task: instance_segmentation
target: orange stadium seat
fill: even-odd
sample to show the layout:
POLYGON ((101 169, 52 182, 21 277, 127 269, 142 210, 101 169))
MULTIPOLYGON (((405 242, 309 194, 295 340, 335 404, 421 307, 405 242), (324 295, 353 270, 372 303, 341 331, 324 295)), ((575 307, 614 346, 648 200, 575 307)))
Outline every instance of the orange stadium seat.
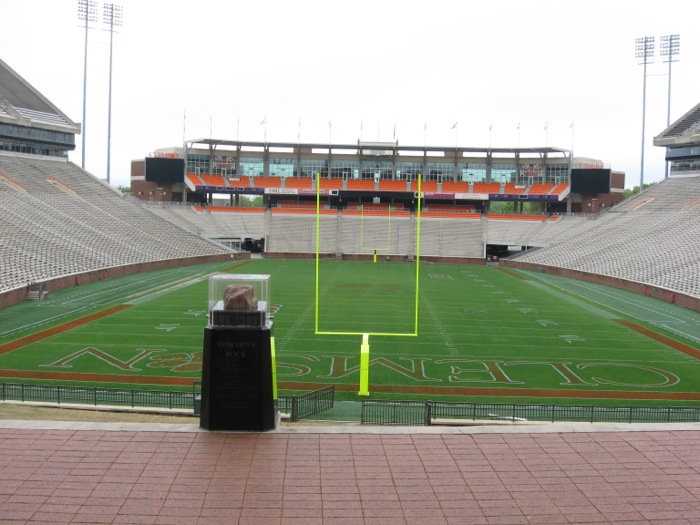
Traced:
POLYGON ((497 182, 485 183, 487 182, 475 182, 473 190, 474 193, 499 193, 501 184, 497 182))
POLYGON ((227 184, 223 176, 219 175, 211 175, 203 174, 199 176, 207 186, 220 186, 224 187, 228 185, 227 184))
POLYGON ((444 181, 442 184, 442 193, 468 193, 469 189, 469 182, 464 182, 444 181))
POLYGON ((528 195, 543 195, 548 193, 555 185, 551 183, 535 183, 530 186, 529 192, 528 190, 528 195))
POLYGON ((344 215, 353 216, 377 216, 390 217, 388 216, 397 217, 410 217, 410 211, 390 211, 388 208, 383 210, 377 209, 360 209, 346 208, 343 212, 344 215))
POLYGON ((565 191, 568 188, 569 184, 567 183, 560 183, 555 186, 551 193, 551 194, 558 195, 565 191))
POLYGON ((244 175, 242 176, 236 176, 229 178, 229 184, 234 187, 250 187, 250 178, 244 175))
MULTIPOLYGON (((438 189, 437 181, 422 181, 421 187, 421 191, 425 193, 425 192, 430 193, 436 193, 438 189)), ((411 181, 411 191, 417 191, 418 186, 417 181, 411 181)))
POLYGON ((507 183, 505 187, 504 192, 506 194, 513 195, 517 195, 521 194, 524 190, 524 188, 518 187, 516 187, 515 183, 507 183))
POLYGON ((347 182, 347 190, 366 190, 371 191, 375 189, 375 181, 372 179, 349 179, 347 182))
MULTIPOLYGON (((317 211, 315 207, 312 208, 310 207, 293 208, 289 207, 280 207, 278 208, 271 208, 271 212, 274 214, 316 214, 317 211)), ((338 211, 337 209, 331 209, 326 208, 318 210, 320 215, 337 215, 338 211)))
POLYGON ((284 208, 302 208, 307 209, 311 208, 316 209, 316 203, 311 201, 302 201, 298 202, 289 200, 282 200, 278 202, 278 206, 284 208))
POLYGON ((313 179, 310 177, 289 177, 285 179, 285 188, 307 189, 311 189, 313 185, 313 179))
POLYGON ((255 187, 270 188, 277 188, 281 187, 281 178, 277 177, 272 177, 256 176, 254 180, 255 187))
POLYGON ((205 184, 204 183, 200 178, 199 176, 193 173, 188 173, 187 176, 188 180, 190 180, 195 186, 200 185, 200 186, 205 184))
POLYGON ((338 178, 322 178, 317 180, 317 185, 320 185, 320 189, 322 190, 339 189, 343 189, 343 180, 338 178))
POLYGON ((221 206, 210 206, 206 209, 212 213, 264 213, 265 209, 264 207, 249 207, 221 206))
POLYGON ((436 218, 459 219, 480 219, 482 214, 473 212, 471 213, 464 212, 462 213, 458 213, 443 211, 425 211, 421 213, 421 217, 426 218, 436 218))
POLYGON ((382 191, 403 191, 403 192, 407 191, 407 182, 402 180, 380 180, 379 185, 379 190, 382 191))
POLYGON ((497 214, 489 215, 488 218, 490 220, 509 220, 532 221, 537 221, 541 222, 547 219, 548 217, 547 215, 537 214, 511 214, 506 213, 502 214, 497 214))

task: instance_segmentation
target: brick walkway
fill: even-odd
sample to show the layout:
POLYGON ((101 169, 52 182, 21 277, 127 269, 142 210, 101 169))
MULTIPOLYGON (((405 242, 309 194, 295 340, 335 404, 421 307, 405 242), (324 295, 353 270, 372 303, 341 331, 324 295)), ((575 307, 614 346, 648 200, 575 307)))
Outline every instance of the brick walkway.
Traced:
POLYGON ((132 430, 97 424, 66 423, 62 428, 32 428, 0 421, 0 524, 231 524, 421 524, 700 524, 700 426, 690 430, 652 431, 561 431, 512 432, 508 430, 421 429, 320 429, 312 427, 284 427, 266 434, 213 433, 169 425, 132 430))

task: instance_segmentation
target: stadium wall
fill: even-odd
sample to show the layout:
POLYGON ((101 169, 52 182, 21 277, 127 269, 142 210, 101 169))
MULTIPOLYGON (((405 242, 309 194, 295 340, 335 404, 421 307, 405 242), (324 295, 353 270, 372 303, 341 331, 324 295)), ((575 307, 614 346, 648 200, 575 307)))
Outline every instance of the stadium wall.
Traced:
POLYGON ((681 306, 696 311, 700 311, 700 298, 687 295, 647 284, 627 280, 619 278, 569 269, 524 262, 520 262, 516 260, 500 260, 500 266, 556 275, 609 286, 648 296, 681 306))
MULTIPOLYGON (((421 262, 450 264, 483 265, 487 262, 482 258, 447 257, 433 256, 421 256, 421 262)), ((343 253, 339 255, 332 253, 320 253, 320 259, 338 259, 352 261, 373 261, 374 257, 373 253, 343 253)), ((265 252, 265 258, 276 259, 315 259, 315 253, 289 252, 265 252)), ((405 254, 394 254, 382 252, 378 252, 377 257, 379 261, 386 261, 388 256, 392 262, 410 262, 414 261, 405 254)))
MULTIPOLYGON (((202 264, 246 259, 250 259, 250 252, 222 254, 205 256, 189 257, 177 259, 165 260, 112 267, 64 276, 39 282, 45 285, 45 291, 49 293, 77 286, 107 279, 150 271, 202 264)), ((0 309, 26 300, 29 288, 29 286, 14 290, 0 294, 0 309)))

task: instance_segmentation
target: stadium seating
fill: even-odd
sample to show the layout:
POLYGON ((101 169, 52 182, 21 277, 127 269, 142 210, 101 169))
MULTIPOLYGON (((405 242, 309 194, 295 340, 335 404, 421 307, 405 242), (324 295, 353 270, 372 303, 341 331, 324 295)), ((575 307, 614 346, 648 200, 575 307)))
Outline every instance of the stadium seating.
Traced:
MULTIPOLYGON (((276 209, 145 203, 123 195, 64 159, 52 159, 0 153, 0 292, 22 287, 31 282, 122 265, 232 252, 209 238, 265 237, 267 251, 311 253, 315 251, 315 208, 284 202, 276 209)), ((635 198, 622 203, 598 216, 492 214, 484 219, 469 206, 431 205, 422 215, 421 254, 448 257, 484 257, 484 244, 501 244, 539 247, 519 255, 518 260, 621 278, 700 297, 700 177, 668 178, 635 198)), ((323 209, 321 251, 329 253, 366 253, 374 247, 401 254, 415 254, 415 215, 401 209, 369 204, 364 211, 348 210, 340 215, 335 209, 323 209)), ((492 191, 493 187, 476 182, 474 191, 492 191)), ((567 185, 549 186, 548 192, 566 191, 567 185)), ((324 179, 323 183, 342 185, 341 179, 324 179)))
POLYGON ((463 182, 443 181, 442 186, 442 193, 469 193, 469 182, 463 182))
POLYGON ((399 191, 404 192, 408 191, 408 182, 401 180, 386 180, 382 179, 379 183, 379 191, 399 191))
POLYGON ((374 191, 376 188, 376 182, 372 179, 347 179, 347 189, 349 190, 370 191, 374 191))
POLYGON ((310 177, 287 177, 284 181, 284 185, 286 188, 307 189, 311 189, 313 186, 313 179, 310 177))
POLYGON ((221 187, 225 187, 229 185, 226 180, 223 176, 219 175, 209 175, 203 174, 199 176, 203 181, 206 185, 210 186, 221 187))
POLYGON ((362 217, 358 215, 349 215, 343 214, 340 220, 340 234, 337 240, 341 253, 362 253, 369 254, 375 249, 391 254, 406 254, 415 252, 415 224, 411 216, 396 217, 392 215, 390 220, 388 216, 380 217, 362 217))
POLYGON ((559 195, 563 193, 569 186, 569 184, 567 183, 560 183, 555 186, 550 193, 550 194, 559 195))
POLYGON ((473 193, 499 193, 501 188, 501 184, 497 182, 485 183, 487 182, 475 182, 473 186, 473 193))
POLYGON ((441 218, 434 218, 426 217, 421 219, 421 253, 425 255, 431 255, 443 257, 459 257, 482 258, 484 254, 484 247, 481 220, 445 220, 441 218))
POLYGON ((203 180, 197 175, 193 173, 187 173, 187 178, 193 185, 198 186, 203 186, 204 184, 203 180))
MULTIPOLYGON (((427 181, 423 180, 421 184, 421 191, 425 193, 437 193, 438 189, 438 185, 437 181, 427 181)), ((411 183, 410 190, 414 192, 418 191, 418 182, 414 180, 411 183)))
POLYGON ((245 206, 208 206, 206 210, 210 213, 264 213, 265 208, 261 207, 245 206))
POLYGON ((570 222, 569 216, 559 220, 555 226, 558 233, 550 237, 551 246, 521 255, 517 260, 537 264, 554 266, 615 277, 652 285, 695 296, 700 296, 700 206, 696 205, 700 197, 700 177, 694 177, 666 179, 635 198, 626 201, 597 217, 578 223, 575 228, 560 228, 570 222))
POLYGON ((503 191, 504 194, 513 195, 518 195, 522 194, 525 190, 525 188, 516 186, 514 183, 506 183, 505 187, 503 191))
POLYGON ((433 218, 456 219, 480 219, 482 214, 478 213, 463 212, 459 213, 446 211, 423 211, 421 215, 424 218, 433 218))
POLYGON ((134 199, 124 197, 118 192, 64 159, 37 158, 0 153, 0 170, 8 180, 14 181, 15 186, 0 181, 0 291, 5 291, 34 282, 76 273, 122 265, 228 252, 223 246, 205 239, 170 221, 157 217, 134 199))
POLYGON ((527 214, 505 213, 498 214, 490 214, 488 218, 491 220, 498 220, 521 221, 530 221, 541 222, 547 219, 549 217, 547 215, 537 214, 527 214))
POLYGON ((251 183, 250 182, 250 177, 243 175, 239 176, 234 176, 229 178, 229 186, 241 188, 250 187, 251 183))
POLYGON ((528 187, 527 191, 527 195, 544 195, 549 193, 554 187, 554 183, 534 183, 528 187))
POLYGON ((317 185, 320 184, 320 189, 323 191, 334 189, 343 189, 343 180, 338 178, 324 178, 317 180, 317 185))
POLYGON ((281 177, 270 177, 259 176, 252 178, 254 187, 271 188, 277 188, 281 187, 282 181, 281 177))

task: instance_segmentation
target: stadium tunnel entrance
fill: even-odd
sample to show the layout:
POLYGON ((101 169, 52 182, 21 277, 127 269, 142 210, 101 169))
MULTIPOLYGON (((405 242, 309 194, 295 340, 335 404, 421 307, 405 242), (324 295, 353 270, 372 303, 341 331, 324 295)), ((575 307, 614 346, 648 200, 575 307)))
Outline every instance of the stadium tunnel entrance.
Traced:
POLYGON ((522 252, 531 247, 527 246, 498 244, 486 244, 486 257, 488 260, 505 258, 522 252))
POLYGON ((259 239, 247 238, 244 239, 241 248, 243 251, 247 251, 251 253, 263 253, 265 246, 265 237, 259 239))

